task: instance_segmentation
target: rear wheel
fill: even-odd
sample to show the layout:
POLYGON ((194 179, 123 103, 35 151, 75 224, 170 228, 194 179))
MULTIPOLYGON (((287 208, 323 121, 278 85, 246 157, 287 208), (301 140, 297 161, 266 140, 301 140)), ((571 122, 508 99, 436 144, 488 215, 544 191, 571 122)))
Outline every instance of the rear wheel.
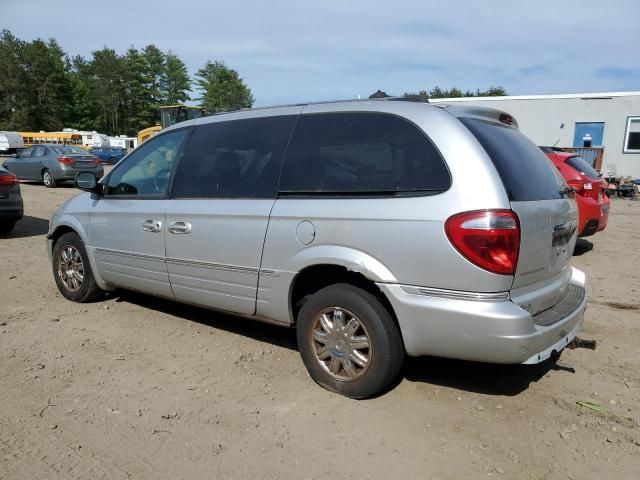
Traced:
POLYGON ((376 394, 388 387, 398 374, 404 359, 404 350, 399 330, 390 314, 376 297, 366 291, 348 284, 336 284, 320 290, 309 298, 299 312, 296 326, 298 347, 304 363, 311 377, 323 387, 351 398, 365 398, 376 394))
POLYGON ((15 226, 15 221, 11 220, 3 223, 0 223, 0 235, 4 235, 8 234, 12 231, 15 226))
POLYGON ((45 169, 42 173, 42 180, 44 184, 47 188, 52 188, 56 187, 56 182, 53 176, 49 170, 45 169))
POLYGON ((117 163, 117 159, 113 157, 110 157, 108 161, 109 164, 111 165, 115 165, 117 163))
POLYGON ((53 251, 53 273, 57 287, 64 297, 72 301, 82 303, 92 301, 99 297, 102 291, 96 284, 86 252, 84 245, 80 237, 75 232, 70 232, 61 236, 55 244, 53 251))

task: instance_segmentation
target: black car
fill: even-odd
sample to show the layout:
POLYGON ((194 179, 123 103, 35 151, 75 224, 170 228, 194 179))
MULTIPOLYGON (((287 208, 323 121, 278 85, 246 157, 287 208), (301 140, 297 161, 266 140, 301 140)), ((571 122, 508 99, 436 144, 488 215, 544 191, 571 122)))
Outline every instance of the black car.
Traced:
POLYGON ((21 195, 19 181, 14 174, 0 166, 0 235, 9 233, 13 230, 15 223, 23 217, 23 201, 21 195))

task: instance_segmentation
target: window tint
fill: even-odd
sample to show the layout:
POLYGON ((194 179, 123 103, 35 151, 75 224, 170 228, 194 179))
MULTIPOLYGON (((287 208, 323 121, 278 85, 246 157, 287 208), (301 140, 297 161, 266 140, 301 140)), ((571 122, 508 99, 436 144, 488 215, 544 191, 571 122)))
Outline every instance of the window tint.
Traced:
POLYGON ((383 195, 447 190, 450 185, 450 177, 442 157, 424 133, 411 123, 397 116, 379 113, 350 112, 346 113, 311 114, 301 116, 288 149, 279 190, 284 193, 375 194, 383 195))
POLYGON ((32 156, 35 157, 41 157, 45 155, 46 154, 46 150, 45 147, 41 146, 36 146, 34 148, 32 156))
POLYGON ((143 144, 122 164, 118 165, 109 177, 105 192, 106 196, 137 196, 141 195, 162 197, 166 195, 174 161, 186 136, 187 130, 182 129, 154 137, 143 144))
POLYGON ((561 191, 565 186, 563 181, 559 174, 541 150, 517 129, 509 126, 478 119, 466 118, 460 119, 480 142, 493 162, 503 182, 510 200, 515 201, 530 201, 562 198, 561 191))
POLYGON ((566 163, 576 170, 586 176, 592 178, 599 178, 599 173, 580 156, 575 156, 567 158, 566 163))
POLYGON ((297 116, 278 116, 252 119, 216 122, 196 127, 189 141, 177 170, 172 193, 173 198, 275 198, 284 152, 297 116))
POLYGON ((56 153, 60 155, 89 155, 89 152, 81 148, 72 146, 58 146, 56 147, 52 147, 52 150, 56 153))
POLYGON ((32 155, 34 147, 30 147, 24 150, 19 154, 19 158, 30 158, 32 155))

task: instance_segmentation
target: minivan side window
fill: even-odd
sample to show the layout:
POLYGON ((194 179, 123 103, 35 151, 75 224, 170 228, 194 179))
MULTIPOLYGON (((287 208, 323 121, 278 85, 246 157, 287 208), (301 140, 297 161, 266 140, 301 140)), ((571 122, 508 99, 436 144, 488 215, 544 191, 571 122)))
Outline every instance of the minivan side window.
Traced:
POLYGON ((287 115, 216 122, 197 126, 190 138, 177 169, 172 191, 172 198, 275 198, 284 152, 298 115, 287 115))
POLYGON ((302 115, 297 125, 286 156, 279 189, 282 194, 388 195, 437 193, 447 190, 451 184, 451 178, 443 158, 425 133, 412 123, 398 116, 383 113, 355 112, 325 113, 302 115))
POLYGON ((104 194, 111 197, 124 196, 143 196, 152 198, 156 197, 161 198, 166 196, 174 163, 181 146, 189 130, 181 129, 153 137, 147 141, 128 157, 126 162, 117 166, 108 179, 104 194))

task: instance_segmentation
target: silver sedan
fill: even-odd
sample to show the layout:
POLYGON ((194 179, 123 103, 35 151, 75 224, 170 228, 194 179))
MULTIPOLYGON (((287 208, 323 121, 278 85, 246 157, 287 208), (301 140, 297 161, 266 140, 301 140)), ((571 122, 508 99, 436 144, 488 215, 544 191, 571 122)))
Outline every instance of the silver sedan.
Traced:
POLYGON ((15 158, 11 158, 4 162, 4 167, 12 172, 21 180, 41 181, 49 188, 55 187, 60 182, 73 181, 77 173, 87 171, 93 173, 99 178, 103 175, 104 171, 100 160, 80 147, 50 144, 42 144, 29 147, 22 151, 15 158))

